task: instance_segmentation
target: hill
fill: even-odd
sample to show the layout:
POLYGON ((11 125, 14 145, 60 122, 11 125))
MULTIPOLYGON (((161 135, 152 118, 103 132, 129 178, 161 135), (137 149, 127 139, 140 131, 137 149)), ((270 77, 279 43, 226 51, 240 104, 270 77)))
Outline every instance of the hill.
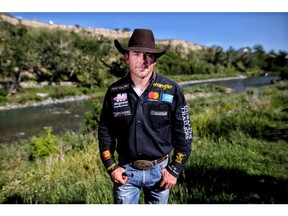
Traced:
MULTIPOLYGON (((14 25, 16 25, 20 23, 26 26, 32 27, 35 28, 58 29, 73 31, 77 33, 79 33, 84 30, 89 33, 93 36, 97 37, 102 36, 113 39, 125 39, 130 37, 132 33, 131 31, 126 31, 114 30, 99 28, 82 28, 77 26, 58 24, 52 23, 45 23, 34 20, 26 20, 18 19, 9 15, 5 14, 0 14, 0 21, 1 19, 10 23, 14 25)), ((190 51, 202 50, 205 47, 200 45, 193 43, 181 40, 175 40, 171 39, 163 40, 157 40, 156 38, 156 43, 159 44, 166 45, 170 44, 171 48, 177 49, 175 48, 180 47, 181 47, 181 52, 186 53, 190 51)))

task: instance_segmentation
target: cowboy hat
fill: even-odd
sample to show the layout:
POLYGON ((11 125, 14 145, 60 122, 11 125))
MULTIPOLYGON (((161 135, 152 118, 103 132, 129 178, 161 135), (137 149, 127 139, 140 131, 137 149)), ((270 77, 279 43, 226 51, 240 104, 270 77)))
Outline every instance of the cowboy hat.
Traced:
POLYGON ((141 52, 150 53, 154 54, 157 58, 161 57, 169 49, 169 45, 161 51, 156 50, 155 47, 155 41, 154 36, 152 31, 148 29, 135 29, 133 32, 132 36, 130 38, 128 43, 128 47, 124 48, 116 38, 114 41, 115 46, 119 52, 123 54, 123 55, 131 50, 132 51, 136 51, 141 52))

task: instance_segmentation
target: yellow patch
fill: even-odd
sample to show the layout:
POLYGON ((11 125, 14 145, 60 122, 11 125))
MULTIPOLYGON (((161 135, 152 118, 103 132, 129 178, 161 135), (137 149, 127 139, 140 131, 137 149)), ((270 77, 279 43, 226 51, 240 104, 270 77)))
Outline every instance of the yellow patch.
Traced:
POLYGON ((172 89, 174 87, 168 84, 154 83, 153 86, 155 87, 162 88, 164 90, 168 89, 172 89))
POLYGON ((113 170, 116 165, 116 163, 114 163, 108 167, 107 170, 108 171, 112 170, 112 168, 113 170))
POLYGON ((102 152, 102 156, 104 160, 105 161, 111 159, 111 155, 109 150, 106 150, 102 152))
POLYGON ((181 164, 186 155, 187 154, 177 153, 176 160, 175 159, 176 162, 181 164))

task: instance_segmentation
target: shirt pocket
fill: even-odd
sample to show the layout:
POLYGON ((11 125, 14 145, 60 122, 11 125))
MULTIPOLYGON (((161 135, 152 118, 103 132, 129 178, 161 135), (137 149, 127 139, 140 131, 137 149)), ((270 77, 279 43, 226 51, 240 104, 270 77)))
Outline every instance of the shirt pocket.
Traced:
POLYGON ((162 127, 166 127, 164 126, 170 125, 170 117, 169 106, 164 104, 157 104, 159 105, 155 105, 151 106, 151 108, 149 112, 149 118, 152 126, 156 129, 162 127))

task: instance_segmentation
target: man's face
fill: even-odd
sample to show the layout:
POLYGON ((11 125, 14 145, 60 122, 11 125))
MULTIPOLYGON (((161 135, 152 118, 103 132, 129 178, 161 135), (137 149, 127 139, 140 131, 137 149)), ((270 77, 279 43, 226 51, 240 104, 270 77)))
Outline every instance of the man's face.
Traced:
POLYGON ((127 54, 125 54, 125 60, 128 65, 129 65, 130 71, 133 75, 139 78, 144 78, 148 76, 150 77, 150 76, 153 71, 155 63, 156 65, 156 60, 153 54, 140 52, 133 51, 129 51, 129 55, 127 54))

